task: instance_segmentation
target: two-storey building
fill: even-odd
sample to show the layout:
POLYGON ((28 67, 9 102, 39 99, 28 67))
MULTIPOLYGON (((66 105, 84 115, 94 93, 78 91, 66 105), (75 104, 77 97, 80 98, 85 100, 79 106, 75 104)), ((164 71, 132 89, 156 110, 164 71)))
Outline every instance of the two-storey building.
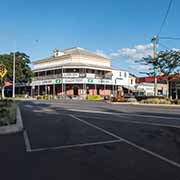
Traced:
POLYGON ((33 66, 33 71, 35 75, 32 84, 32 94, 35 96, 47 94, 57 96, 76 96, 97 95, 103 95, 101 96, 109 95, 117 93, 118 89, 125 87, 126 89, 128 86, 129 74, 127 71, 116 69, 111 66, 111 59, 99 55, 82 48, 76 47, 71 49, 59 50, 53 50, 53 56, 43 59, 32 62, 33 66))

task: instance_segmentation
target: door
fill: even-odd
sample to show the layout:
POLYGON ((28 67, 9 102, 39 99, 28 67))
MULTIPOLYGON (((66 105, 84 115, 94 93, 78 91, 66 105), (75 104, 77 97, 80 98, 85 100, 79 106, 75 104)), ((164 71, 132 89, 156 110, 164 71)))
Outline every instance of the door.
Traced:
POLYGON ((78 87, 76 86, 74 86, 73 91, 74 96, 78 96, 78 87))
POLYGON ((179 100, 180 98, 180 89, 177 89, 177 96, 179 100))

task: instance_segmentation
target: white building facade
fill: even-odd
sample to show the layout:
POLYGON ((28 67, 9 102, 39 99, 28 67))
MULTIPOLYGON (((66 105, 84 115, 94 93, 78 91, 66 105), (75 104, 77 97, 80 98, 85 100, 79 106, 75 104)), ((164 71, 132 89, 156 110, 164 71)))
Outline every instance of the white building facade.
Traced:
POLYGON ((82 48, 77 47, 75 48, 67 49, 62 51, 58 50, 54 50, 54 55, 48 58, 32 62, 33 66, 34 77, 32 83, 32 92, 33 96, 45 95, 62 96, 69 96, 71 97, 76 96, 99 95, 103 96, 112 95, 116 94, 119 88, 127 88, 129 85, 129 72, 122 70, 116 69, 111 66, 111 59, 99 55, 95 53, 89 51, 82 48))

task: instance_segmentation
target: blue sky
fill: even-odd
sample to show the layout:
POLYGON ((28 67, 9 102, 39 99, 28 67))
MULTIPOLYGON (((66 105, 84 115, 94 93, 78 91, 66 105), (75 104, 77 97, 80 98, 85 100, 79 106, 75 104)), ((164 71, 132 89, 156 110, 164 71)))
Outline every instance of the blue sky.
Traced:
MULTIPOLYGON (((17 50, 27 53, 31 57, 31 61, 52 55, 52 50, 56 48, 63 49, 71 47, 78 46, 110 56, 113 60, 113 66, 128 70, 136 74, 140 71, 143 71, 147 67, 142 67, 134 63, 133 61, 144 54, 152 53, 151 52, 150 38, 158 32, 167 8, 169 0, 113 0, 109 1, 101 0, 51 0, 33 0, 29 1, 21 0, 1 0, 0 13, 0 20, 1 24, 0 33, 0 53, 6 53, 13 50, 13 41, 16 40, 16 44, 17 50)), ((161 34, 161 36, 174 36, 180 37, 180 28, 179 24, 180 10, 180 0, 174 0, 169 16, 161 34)), ((161 40, 162 43, 170 48, 180 49, 180 41, 161 40)), ((165 49, 163 47, 159 46, 159 50, 165 49)))

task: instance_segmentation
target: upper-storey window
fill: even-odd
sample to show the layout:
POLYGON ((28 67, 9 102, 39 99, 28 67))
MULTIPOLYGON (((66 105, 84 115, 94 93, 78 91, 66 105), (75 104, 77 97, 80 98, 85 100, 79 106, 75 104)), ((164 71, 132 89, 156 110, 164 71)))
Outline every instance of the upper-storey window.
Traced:
POLYGON ((133 83, 133 79, 131 79, 131 86, 133 83))
POLYGON ((122 73, 120 71, 119 74, 120 78, 122 75, 122 73))
POLYGON ((127 77, 127 73, 125 71, 124 76, 125 77, 127 77))

